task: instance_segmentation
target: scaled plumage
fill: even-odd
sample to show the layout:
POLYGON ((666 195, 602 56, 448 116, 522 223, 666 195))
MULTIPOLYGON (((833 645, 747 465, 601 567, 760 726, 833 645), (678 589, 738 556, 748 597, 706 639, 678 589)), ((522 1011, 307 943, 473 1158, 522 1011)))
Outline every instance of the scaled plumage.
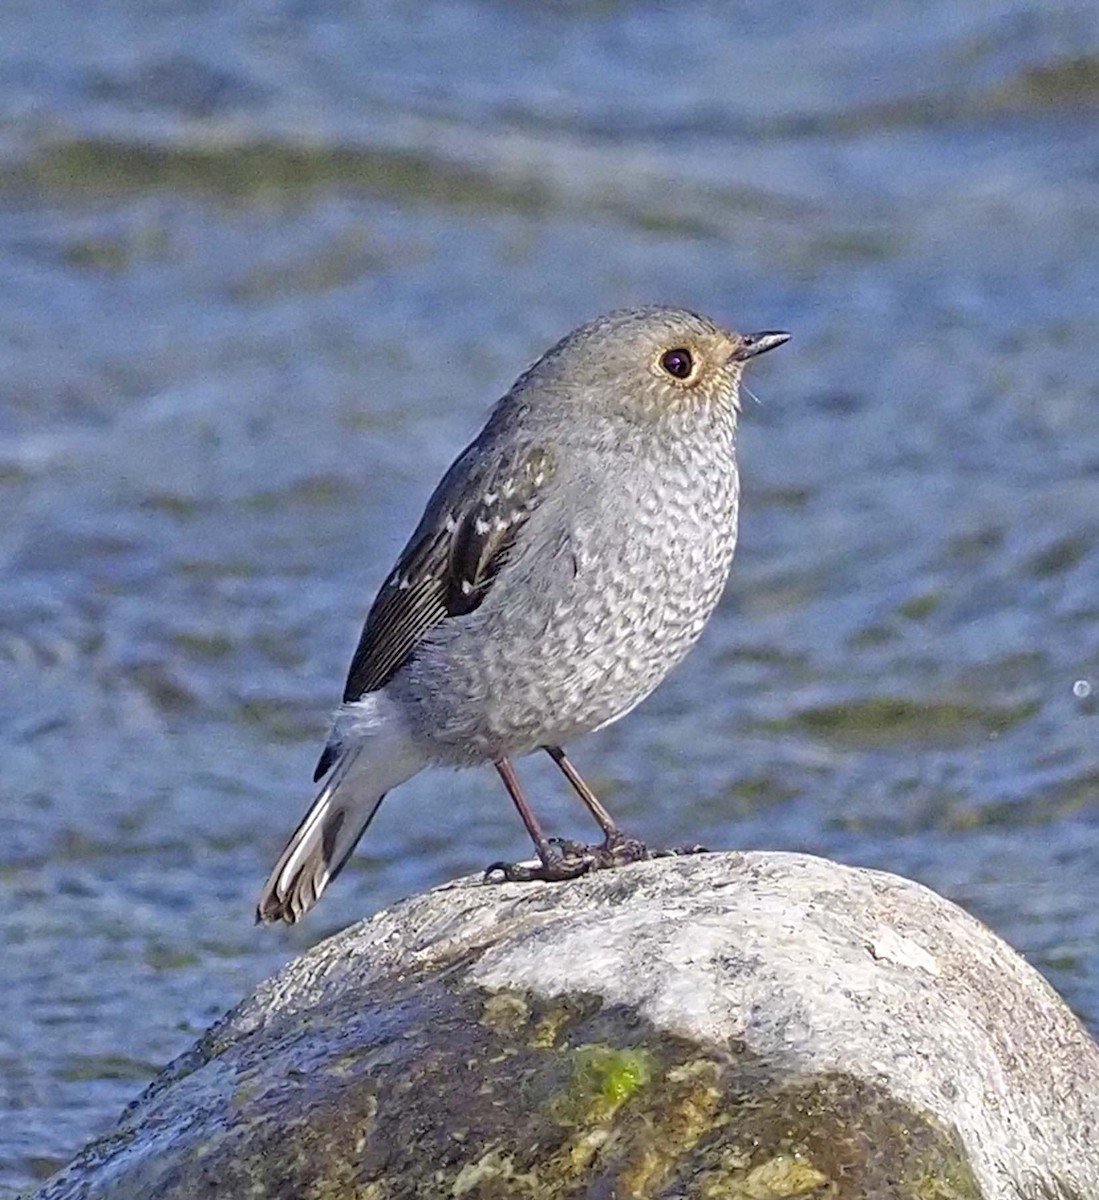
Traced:
POLYGON ((541 747, 549 749, 604 828, 608 863, 616 829, 557 747, 623 716, 650 692, 696 641, 724 586, 735 547, 738 497, 735 439, 740 375, 745 361, 787 340, 786 334, 737 335, 683 309, 653 308, 610 314, 572 332, 530 368, 496 406, 484 429, 447 472, 370 610, 316 779, 329 778, 275 867, 259 902, 258 919, 296 921, 314 903, 348 857, 387 791, 428 765, 496 763, 535 842, 543 868, 526 874, 550 879, 604 864, 595 852, 562 865, 526 806, 508 759, 541 747))

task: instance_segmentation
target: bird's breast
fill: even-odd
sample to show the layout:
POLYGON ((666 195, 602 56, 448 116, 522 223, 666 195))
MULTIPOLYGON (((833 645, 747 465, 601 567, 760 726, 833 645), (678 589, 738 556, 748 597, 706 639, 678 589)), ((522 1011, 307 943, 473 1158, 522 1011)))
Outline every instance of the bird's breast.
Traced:
POLYGON ((738 479, 733 457, 714 453, 671 457, 649 464, 647 469, 612 480, 598 512, 579 514, 572 535, 576 558, 576 598, 584 614, 589 640, 604 638, 638 660, 682 653, 698 636, 724 588, 735 545, 738 501, 738 479))
POLYGON ((539 508, 479 609, 446 625, 430 638, 411 673, 419 697, 428 697, 424 725, 467 757, 490 757, 563 741, 616 719, 650 693, 696 641, 723 591, 735 545, 738 495, 736 464, 728 447, 705 445, 693 452, 606 465, 576 477, 539 508))

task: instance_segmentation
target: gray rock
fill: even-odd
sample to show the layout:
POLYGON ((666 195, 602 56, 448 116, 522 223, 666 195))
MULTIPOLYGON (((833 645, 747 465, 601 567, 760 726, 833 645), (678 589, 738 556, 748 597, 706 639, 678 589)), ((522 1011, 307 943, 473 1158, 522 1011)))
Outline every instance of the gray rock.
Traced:
POLYGON ((404 1200, 411 1197, 558 1198, 716 1197, 749 1200, 789 1197, 943 1200, 1099 1197, 1099 1049, 1044 980, 985 927, 929 890, 899 878, 798 855, 754 852, 659 860, 558 885, 485 885, 468 880, 407 900, 321 944, 264 985, 159 1077, 110 1135, 90 1145, 38 1197, 355 1197, 359 1200, 404 1200))

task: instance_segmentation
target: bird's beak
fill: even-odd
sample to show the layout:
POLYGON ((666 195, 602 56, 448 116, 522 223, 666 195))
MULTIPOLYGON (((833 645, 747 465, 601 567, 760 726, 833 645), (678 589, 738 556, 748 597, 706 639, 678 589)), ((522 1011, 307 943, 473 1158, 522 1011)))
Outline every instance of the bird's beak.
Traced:
POLYGON ((729 362, 743 362, 774 349, 788 341, 791 335, 787 332, 771 331, 765 331, 756 333, 741 335, 739 342, 729 357, 729 362))

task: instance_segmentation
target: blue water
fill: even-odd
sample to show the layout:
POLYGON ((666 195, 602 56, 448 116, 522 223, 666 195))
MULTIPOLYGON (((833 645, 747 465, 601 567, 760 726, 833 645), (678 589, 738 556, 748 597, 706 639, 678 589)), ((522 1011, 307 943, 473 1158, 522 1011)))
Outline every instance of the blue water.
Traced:
MULTIPOLYGON (((389 900, 527 850, 522 829, 492 772, 423 775, 390 797, 361 852, 307 924, 288 932, 253 929, 251 908, 266 872, 309 797, 311 769, 367 605, 443 467, 522 367, 561 333, 600 310, 648 300, 690 304, 742 328, 790 328, 795 340, 755 370, 742 432, 743 533, 729 590, 699 649, 653 698, 620 724, 570 749, 621 822, 654 842, 804 849, 917 877, 976 912, 1030 959, 1093 1028, 1099 1025, 1099 709, 1099 221, 1099 8, 1085 3, 713 3, 352 3, 348 0, 114 4, 7 3, 0 53, 0 795, 6 820, 0 859, 0 1196, 40 1179, 109 1123, 158 1068, 290 955, 389 900)), ((591 832, 547 763, 522 766, 539 811, 558 833, 591 832)))

